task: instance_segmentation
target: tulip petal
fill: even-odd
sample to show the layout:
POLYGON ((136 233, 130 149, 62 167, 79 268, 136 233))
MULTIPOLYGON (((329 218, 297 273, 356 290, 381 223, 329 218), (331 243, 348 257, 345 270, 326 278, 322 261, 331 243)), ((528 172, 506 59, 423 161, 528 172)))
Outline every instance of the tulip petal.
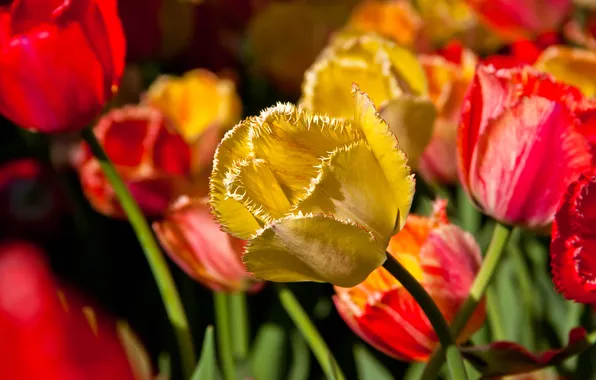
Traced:
POLYGON ((330 216, 318 215, 305 215, 301 214, 280 219, 262 230, 248 242, 243 260, 248 271, 258 278, 279 282, 290 282, 305 281, 326 282, 345 287, 351 287, 363 281, 375 269, 385 262, 385 251, 377 243, 371 233, 353 223, 337 220, 330 216))
POLYGON ((538 227, 544 224, 544 220, 553 219, 559 196, 564 193, 566 186, 581 172, 588 169, 592 163, 586 140, 575 130, 573 117, 563 105, 540 97, 529 97, 523 99, 518 105, 505 111, 502 116, 488 123, 485 133, 480 136, 471 164, 479 166, 478 175, 472 177, 470 182, 472 193, 478 202, 497 219, 514 224, 523 222, 527 227, 538 227), (561 158, 547 168, 542 164, 552 155, 561 158), (537 193, 531 188, 538 185, 549 190, 537 193))
POLYGON ((390 188, 386 178, 370 148, 363 141, 350 146, 337 149, 322 165, 320 173, 311 186, 311 190, 306 198, 296 205, 296 209, 304 213, 319 213, 330 214, 341 220, 351 220, 372 232, 380 245, 386 246, 396 226, 398 215, 398 210, 395 198, 385 190, 390 188), (353 170, 359 167, 366 170, 353 170))
POLYGON ((269 165, 261 159, 252 159, 254 160, 244 161, 235 166, 233 170, 229 172, 224 181, 229 197, 237 200, 243 204, 254 216, 266 224, 270 223, 274 220, 282 217, 290 210, 291 206, 286 195, 280 185, 269 165))
POLYGON ((238 200, 228 197, 224 181, 226 174, 221 168, 231 167, 233 162, 240 161, 249 155, 250 151, 248 144, 249 129, 253 119, 250 118, 240 123, 226 134, 218 147, 214 157, 214 163, 209 185, 210 189, 210 204, 219 222, 224 230, 237 237, 243 239, 249 239, 261 226, 247 208, 241 204, 238 200))
POLYGON ((433 133, 434 122, 437 114, 436 109, 432 102, 425 98, 404 94, 390 101, 379 110, 380 117, 387 122, 393 134, 397 137, 399 143, 407 153, 410 166, 415 170, 418 166, 418 162, 423 152, 430 141, 433 133))
POLYGON ((397 140, 389 128, 386 122, 379 117, 373 104, 369 97, 361 91, 358 86, 354 84, 352 90, 356 98, 356 106, 354 116, 354 122, 362 131, 388 181, 399 210, 399 220, 395 227, 394 232, 397 232, 404 225, 410 209, 415 189, 415 181, 408 165, 408 159, 404 153, 400 148, 397 140))
POLYGON ((279 104, 262 112, 257 123, 253 124, 249 145, 254 157, 264 160, 274 174, 292 204, 303 197, 307 191, 311 180, 317 176, 319 166, 322 158, 326 157, 337 148, 363 139, 362 134, 345 121, 312 114, 306 111, 289 104, 279 104))

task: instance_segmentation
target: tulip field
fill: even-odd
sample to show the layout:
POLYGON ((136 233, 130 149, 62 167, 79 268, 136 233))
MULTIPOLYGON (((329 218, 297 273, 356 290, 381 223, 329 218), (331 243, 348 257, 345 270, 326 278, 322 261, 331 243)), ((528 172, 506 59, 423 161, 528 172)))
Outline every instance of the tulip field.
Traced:
POLYGON ((478 380, 596 380, 596 0, 0 0, 0 380, 478 380))

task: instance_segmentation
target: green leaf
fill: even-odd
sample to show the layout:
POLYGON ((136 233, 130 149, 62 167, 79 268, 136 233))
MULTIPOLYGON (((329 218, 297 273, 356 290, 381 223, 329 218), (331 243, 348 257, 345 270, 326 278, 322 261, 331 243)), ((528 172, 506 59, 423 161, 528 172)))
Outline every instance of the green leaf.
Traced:
POLYGON ((310 351, 306 342, 302 336, 298 331, 294 330, 291 335, 291 343, 292 361, 287 380, 307 380, 309 376, 310 366, 310 351))
POLYGON ((373 354, 368 351, 364 345, 356 345, 353 350, 358 377, 359 380, 392 380, 393 377, 389 371, 375 358, 373 354))
POLYGON ((416 380, 420 379, 426 365, 426 363, 420 362, 414 362, 409 365, 409 366, 404 375, 403 380, 416 380))
POLYGON ((217 365, 215 353, 215 345, 213 333, 213 326, 209 326, 206 328, 201 355, 199 361, 191 379, 194 380, 215 380, 221 378, 217 365))
POLYGON ((250 363, 252 370, 253 378, 260 380, 279 380, 283 379, 284 369, 284 355, 286 347, 286 334, 283 328, 277 325, 270 323, 266 323, 258 330, 250 357, 250 363))

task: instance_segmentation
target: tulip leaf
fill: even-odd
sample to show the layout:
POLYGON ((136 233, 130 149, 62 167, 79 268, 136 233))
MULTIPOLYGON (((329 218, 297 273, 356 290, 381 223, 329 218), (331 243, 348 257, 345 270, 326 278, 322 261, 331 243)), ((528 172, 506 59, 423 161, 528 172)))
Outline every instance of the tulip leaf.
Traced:
POLYGON ((298 331, 294 330, 291 335, 290 341, 291 341, 292 362, 287 379, 290 380, 307 380, 309 376, 310 366, 310 351, 308 346, 302 335, 298 331))
POLYGON ((252 374, 255 379, 262 380, 279 380, 283 379, 284 369, 284 355, 286 347, 286 334, 283 328, 278 325, 270 323, 265 323, 258 331, 252 349, 250 357, 250 363, 252 370, 252 374))
POLYGON ((215 353, 215 347, 213 330, 213 326, 209 326, 206 328, 201 355, 199 361, 191 379, 192 380, 215 380, 221 378, 217 365, 215 353))
POLYGON ((403 380, 419 380, 425 368, 426 364, 427 363, 419 362, 414 362, 409 365, 404 375, 403 380))
POLYGON ((592 346, 596 341, 596 333, 589 334, 588 336, 583 328, 579 327, 572 330, 569 334, 569 342, 567 346, 559 349, 552 349, 539 354, 533 354, 525 348, 517 343, 505 341, 494 342, 488 345, 467 347, 459 348, 462 354, 482 375, 485 378, 531 372, 548 366, 557 365, 569 358, 582 352, 592 346))
POLYGON ((374 356, 367 348, 362 345, 356 345, 354 348, 354 355, 357 372, 359 380, 391 380, 394 378, 391 374, 374 356))

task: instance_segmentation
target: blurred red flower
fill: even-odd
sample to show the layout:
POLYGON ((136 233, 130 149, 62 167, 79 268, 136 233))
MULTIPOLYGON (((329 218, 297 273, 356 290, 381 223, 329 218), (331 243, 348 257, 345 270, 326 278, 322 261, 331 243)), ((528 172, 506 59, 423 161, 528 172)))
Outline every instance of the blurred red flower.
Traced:
POLYGON ((77 130, 85 127, 99 115, 106 103, 117 89, 124 67, 125 44, 120 21, 118 17, 115 0, 15 0, 0 7, 0 112, 17 125, 30 130, 51 133, 77 130))
POLYGON ((532 38, 542 33, 547 32, 556 31, 559 27, 567 18, 572 10, 573 0, 517 0, 513 1, 507 0, 466 0, 469 5, 477 12, 483 22, 501 37, 510 40, 514 40, 522 38, 532 38))
POLYGON ((13 380, 139 380, 130 364, 125 350, 118 337, 116 323, 105 316, 94 312, 73 295, 60 292, 41 251, 30 243, 13 241, 0 244, 0 337, 0 357, 2 357, 2 378, 13 380))
POLYGON ((551 32, 545 33, 533 40, 525 39, 519 39, 511 43, 507 48, 505 53, 492 55, 484 59, 483 63, 487 65, 491 64, 498 68, 510 68, 527 65, 533 65, 538 59, 543 51, 550 46, 552 46, 562 42, 560 36, 556 33, 551 32))
POLYGON ((60 228, 60 221, 66 210, 65 197, 55 180, 50 169, 37 160, 30 158, 24 158, 7 162, 0 167, 0 235, 4 237, 44 237, 51 236, 60 228))
POLYGON ((528 67, 496 70, 493 66, 479 66, 472 84, 467 92, 462 111, 462 120, 458 133, 458 170, 460 181, 470 197, 483 212, 504 223, 539 229, 546 226, 552 221, 559 199, 569 184, 592 165, 593 160, 590 145, 583 134, 588 125, 579 118, 580 114, 594 109, 594 105, 587 100, 577 88, 556 81, 550 76, 528 67))
MULTIPOLYGON (((111 111, 100 119, 93 131, 144 213, 150 217, 158 217, 162 215, 170 203, 187 187, 191 170, 191 149, 159 110, 145 106, 126 106, 111 111)), ((108 216, 124 218, 125 216, 113 189, 100 167, 99 162, 91 153, 84 142, 85 152, 78 169, 84 193, 94 208, 99 212, 108 216)))
POLYGON ((594 228, 596 220, 596 169, 588 173, 582 174, 575 182, 571 183, 563 197, 556 214, 552 230, 552 238, 550 250, 553 279, 556 289, 569 299, 584 303, 596 304, 596 257, 593 252, 596 247, 596 229, 594 228))

